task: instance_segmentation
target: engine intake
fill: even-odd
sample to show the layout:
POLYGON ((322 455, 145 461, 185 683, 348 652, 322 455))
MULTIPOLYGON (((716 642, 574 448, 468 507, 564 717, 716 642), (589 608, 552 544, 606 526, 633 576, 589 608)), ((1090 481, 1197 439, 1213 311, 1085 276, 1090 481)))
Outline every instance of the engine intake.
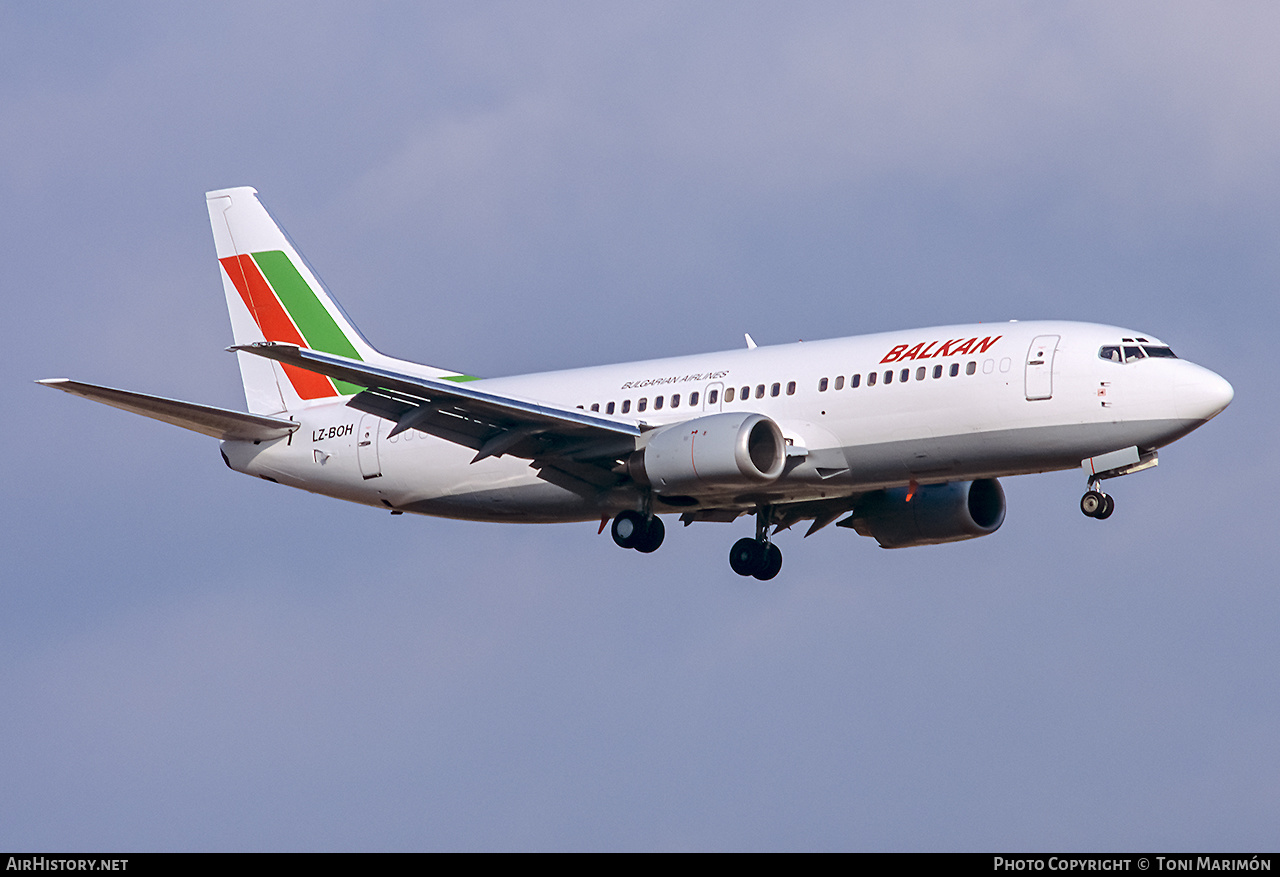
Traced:
POLYGON ((710 490, 730 490, 757 486, 775 481, 783 472, 786 459, 786 444, 780 428, 771 418, 755 413, 722 413, 698 418, 658 430, 649 439, 645 447, 635 453, 628 462, 629 472, 637 482, 650 485, 658 494, 687 494, 710 490))
POLYGON ((883 548, 898 548, 961 541, 991 534, 1003 524, 1006 511, 1005 494, 996 479, 982 479, 970 482, 954 482, 918 487, 908 503, 906 487, 876 491, 863 497, 850 520, 839 522, 841 526, 852 527, 861 535, 874 537, 883 548))

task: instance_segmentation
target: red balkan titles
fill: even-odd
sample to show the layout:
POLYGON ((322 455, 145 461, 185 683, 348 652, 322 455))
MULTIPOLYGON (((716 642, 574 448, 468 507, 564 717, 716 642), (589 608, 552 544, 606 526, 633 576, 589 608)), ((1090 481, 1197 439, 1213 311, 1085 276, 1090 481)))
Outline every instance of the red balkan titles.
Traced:
POLYGON ((1002 336, 980 338, 975 337, 967 339, 962 338, 944 341, 921 342, 914 345, 903 344, 893 347, 880 362, 884 363, 984 353, 994 345, 1002 336))

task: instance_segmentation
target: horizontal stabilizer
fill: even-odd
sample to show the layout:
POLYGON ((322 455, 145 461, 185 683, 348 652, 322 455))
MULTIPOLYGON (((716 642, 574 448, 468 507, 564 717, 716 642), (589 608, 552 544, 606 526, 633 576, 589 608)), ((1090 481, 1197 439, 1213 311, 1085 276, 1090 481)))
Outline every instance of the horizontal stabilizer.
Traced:
POLYGON ((74 381, 65 378, 41 379, 37 383, 114 407, 161 421, 222 440, 268 440, 282 438, 298 428, 298 424, 288 420, 246 413, 74 381))

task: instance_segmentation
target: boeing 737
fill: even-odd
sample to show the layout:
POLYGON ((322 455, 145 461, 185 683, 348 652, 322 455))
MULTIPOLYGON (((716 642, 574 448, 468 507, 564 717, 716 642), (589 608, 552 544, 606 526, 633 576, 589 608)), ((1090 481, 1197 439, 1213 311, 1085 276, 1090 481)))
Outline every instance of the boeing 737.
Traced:
POLYGON ((874 538, 885 548, 938 544, 990 535, 1002 525, 1007 507, 999 477, 1081 467, 1087 484, 1079 508, 1093 519, 1109 518, 1116 504, 1101 482, 1157 465, 1157 451, 1220 414, 1234 396, 1227 380, 1183 359, 1151 334, 1113 326, 1053 321, 946 326, 775 346, 747 346, 731 351, 511 377, 485 379, 384 356, 364 339, 249 187, 208 192, 207 203, 248 414, 64 379, 45 379, 42 384, 217 438, 225 464, 239 473, 387 510, 478 521, 539 522, 612 521, 612 538, 622 548, 653 553, 665 538, 661 514, 678 515, 683 524, 754 516, 754 535, 736 541, 728 558, 735 573, 768 581, 782 568, 776 533, 808 520, 806 537, 833 523, 874 538))

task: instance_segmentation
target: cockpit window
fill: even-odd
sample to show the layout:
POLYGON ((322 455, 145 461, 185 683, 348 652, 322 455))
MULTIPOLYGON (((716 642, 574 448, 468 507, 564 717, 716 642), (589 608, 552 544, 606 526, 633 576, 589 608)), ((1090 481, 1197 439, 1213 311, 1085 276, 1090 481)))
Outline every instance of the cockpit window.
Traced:
POLYGON ((1144 343, 1140 345, 1133 343, 1133 339, 1124 339, 1127 343, 1118 346, 1114 345, 1104 345, 1099 350, 1099 359, 1115 362, 1130 362, 1143 358, 1178 358, 1169 347, 1158 344, 1144 343))

